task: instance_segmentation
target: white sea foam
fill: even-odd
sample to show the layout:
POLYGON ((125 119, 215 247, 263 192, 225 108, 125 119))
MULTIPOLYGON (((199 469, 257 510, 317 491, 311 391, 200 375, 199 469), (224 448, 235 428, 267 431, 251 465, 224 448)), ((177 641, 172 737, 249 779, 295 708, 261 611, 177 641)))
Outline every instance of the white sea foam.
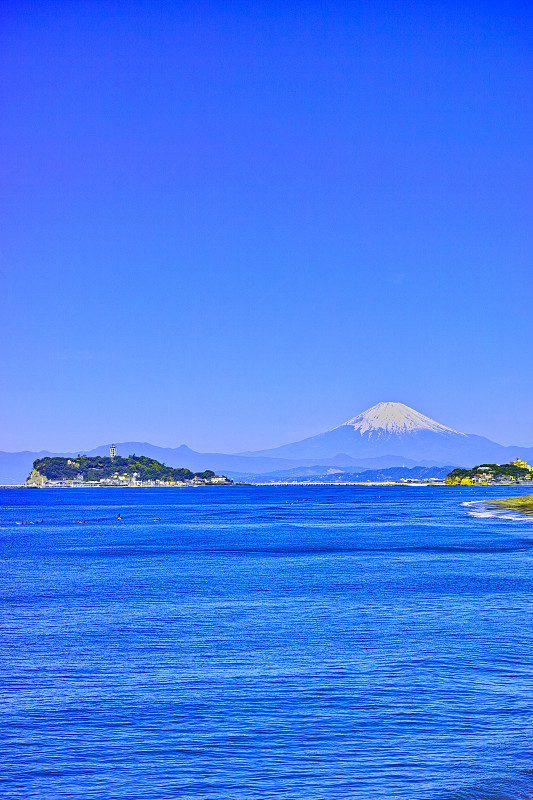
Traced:
MULTIPOLYGON (((533 516, 524 515, 517 512, 511 512, 507 509, 490 509, 486 507, 478 508, 480 509, 468 511, 468 516, 479 518, 493 518, 499 520, 506 520, 522 522, 533 522, 533 516)), ((464 503, 461 505, 474 505, 470 504, 464 503)), ((479 503, 483 501, 475 501, 479 503)))
POLYGON ((472 511, 468 512, 469 516, 482 518, 489 517, 496 517, 497 515, 491 512, 485 511, 472 511))

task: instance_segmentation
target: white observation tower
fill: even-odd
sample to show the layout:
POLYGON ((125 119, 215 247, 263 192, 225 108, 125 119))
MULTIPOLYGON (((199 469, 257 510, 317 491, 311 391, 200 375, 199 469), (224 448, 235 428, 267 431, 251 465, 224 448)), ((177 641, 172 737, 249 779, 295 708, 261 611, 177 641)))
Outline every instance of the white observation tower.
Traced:
POLYGON ((116 454, 116 447, 114 443, 110 445, 110 456, 113 460, 115 458, 116 454))

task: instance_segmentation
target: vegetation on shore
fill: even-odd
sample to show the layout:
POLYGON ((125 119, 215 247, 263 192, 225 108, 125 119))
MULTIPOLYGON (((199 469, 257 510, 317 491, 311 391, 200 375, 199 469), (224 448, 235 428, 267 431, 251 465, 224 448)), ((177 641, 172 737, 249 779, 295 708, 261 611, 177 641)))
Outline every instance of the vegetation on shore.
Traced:
POLYGON ((79 456, 75 459, 60 457, 49 457, 35 460, 33 464, 33 471, 27 480, 37 476, 42 477, 49 481, 72 481, 97 482, 107 479, 137 479, 141 481, 158 481, 183 483, 195 480, 202 482, 209 482, 215 477, 215 473, 211 470, 195 473, 185 468, 173 468, 148 457, 132 455, 127 458, 119 456, 112 457, 97 457, 79 456))
POLYGON ((479 465, 469 470, 461 468, 455 469, 448 474, 445 481, 447 485, 472 485, 478 483, 484 484, 515 481, 533 478, 533 472, 529 466, 523 462, 517 460, 517 462, 501 465, 488 463, 479 465))
POLYGON ((494 500, 489 503, 492 506, 502 507, 511 510, 517 511, 524 514, 533 515, 533 494, 516 497, 494 500))

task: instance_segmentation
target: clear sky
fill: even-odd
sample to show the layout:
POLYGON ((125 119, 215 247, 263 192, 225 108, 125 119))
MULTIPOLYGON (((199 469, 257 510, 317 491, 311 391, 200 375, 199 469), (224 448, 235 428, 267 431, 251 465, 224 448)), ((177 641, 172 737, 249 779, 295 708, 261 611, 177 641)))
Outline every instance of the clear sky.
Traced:
POLYGON ((228 452, 274 446, 332 428, 379 401, 401 401, 449 426, 509 444, 533 445, 533 13, 531 4, 511 2, 217 2, 5 2, 0 18, 1 288, 2 381, 0 390, 1 450, 86 449, 110 441, 137 440, 228 452))

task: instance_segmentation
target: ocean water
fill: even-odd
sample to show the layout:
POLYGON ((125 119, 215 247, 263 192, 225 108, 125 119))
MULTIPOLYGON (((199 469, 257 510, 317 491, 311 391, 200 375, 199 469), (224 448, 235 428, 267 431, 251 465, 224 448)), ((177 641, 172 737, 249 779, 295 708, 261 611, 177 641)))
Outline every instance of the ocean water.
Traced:
POLYGON ((0 494, 0 794, 1 798, 105 800, 321 798, 523 800, 533 797, 533 520, 485 511, 481 500, 526 492, 522 489, 422 487, 244 487, 232 488, 64 490, 2 490, 0 494))

